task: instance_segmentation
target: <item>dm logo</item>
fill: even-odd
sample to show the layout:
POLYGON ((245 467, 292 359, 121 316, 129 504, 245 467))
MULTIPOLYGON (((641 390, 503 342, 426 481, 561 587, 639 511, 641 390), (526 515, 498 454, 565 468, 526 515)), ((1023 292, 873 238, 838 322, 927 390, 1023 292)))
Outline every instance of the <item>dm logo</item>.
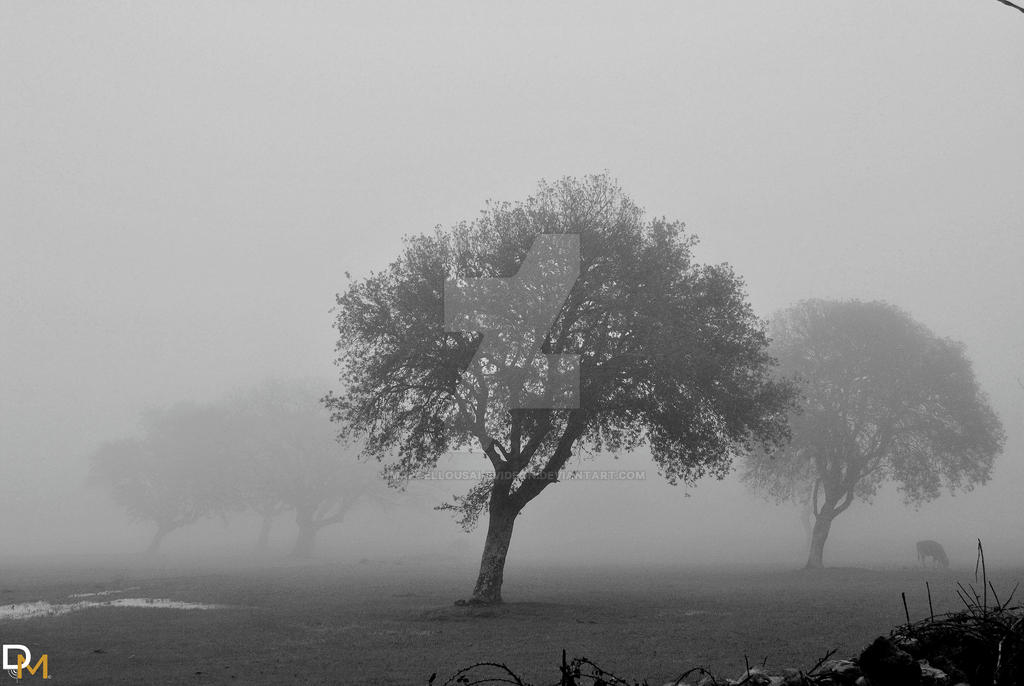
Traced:
POLYGON ((31 665, 32 655, 27 646, 18 644, 2 644, 2 666, 13 679, 21 680, 24 676, 24 672, 35 676, 41 667, 41 677, 49 680, 48 665, 48 654, 43 654, 35 664, 31 665), (17 651, 13 665, 11 661, 11 653, 17 651))

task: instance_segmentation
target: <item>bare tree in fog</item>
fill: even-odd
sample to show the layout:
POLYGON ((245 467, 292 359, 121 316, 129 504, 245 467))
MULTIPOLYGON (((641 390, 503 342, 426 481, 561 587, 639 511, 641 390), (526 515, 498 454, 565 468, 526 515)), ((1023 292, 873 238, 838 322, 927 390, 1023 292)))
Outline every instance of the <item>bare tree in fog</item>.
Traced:
POLYGON ((695 241, 680 223, 648 218, 606 175, 541 184, 538 194, 523 202, 491 204, 477 220, 406 240, 405 250, 386 270, 351 284, 337 300, 338 361, 347 393, 326 398, 335 418, 366 439, 366 451, 382 460, 398 450, 384 471, 395 484, 428 472, 447 451, 478 441, 494 473, 448 505, 467 529, 487 510, 488 529, 478 577, 469 603, 500 603, 505 560, 516 519, 525 506, 553 482, 581 441, 598 449, 628 450, 648 441, 662 473, 672 483, 727 473, 732 455, 757 443, 773 443, 785 437, 791 387, 772 379, 765 332, 746 301, 741 282, 726 265, 694 265, 690 251, 695 241), (512 393, 496 382, 498 372, 518 370, 493 350, 479 358, 480 334, 444 330, 445 280, 515 276, 538 238, 548 234, 578 235, 581 248, 580 273, 552 325, 536 332, 544 355, 576 354, 579 362, 579 406, 548 409, 515 405, 512 393))
POLYGON ((743 477, 751 487, 779 500, 809 498, 814 518, 807 568, 823 566, 823 550, 833 520, 857 499, 869 500, 883 482, 896 481, 907 503, 918 503, 936 498, 942 489, 968 489, 988 480, 995 456, 1001 451, 1004 439, 1002 426, 976 381, 962 344, 938 337, 901 310, 884 303, 814 301, 805 301, 779 314, 772 322, 772 353, 778 358, 782 374, 795 377, 803 392, 800 411, 792 417, 792 443, 773 456, 756 450, 746 460, 743 477))
POLYGON ((334 430, 319 400, 320 394, 312 384, 297 382, 276 382, 234 395, 225 408, 233 438, 233 449, 244 472, 243 489, 246 503, 264 519, 257 547, 266 545, 273 516, 285 511, 294 512, 298 531, 293 550, 294 555, 307 558, 313 554, 317 533, 325 527, 342 522, 353 506, 363 498, 385 489, 374 468, 356 460, 357 450, 343 448, 335 439, 334 430))
POLYGON ((126 439, 104 443, 91 457, 90 481, 108 490, 116 503, 125 509, 132 520, 151 522, 157 527, 147 552, 155 555, 166 535, 203 517, 222 514, 240 506, 240 493, 230 459, 232 447, 223 430, 225 419, 222 413, 211 407, 181 404, 165 410, 150 411, 143 416, 144 435, 140 438, 126 439))

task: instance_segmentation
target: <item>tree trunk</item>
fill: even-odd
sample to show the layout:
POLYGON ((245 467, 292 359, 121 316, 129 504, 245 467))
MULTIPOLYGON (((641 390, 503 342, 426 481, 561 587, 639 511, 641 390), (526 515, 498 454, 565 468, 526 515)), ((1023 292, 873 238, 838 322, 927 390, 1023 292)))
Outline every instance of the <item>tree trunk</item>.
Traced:
POLYGON ((269 544, 269 537, 273 522, 273 515, 264 515, 262 521, 261 528, 255 547, 256 553, 264 553, 267 551, 269 544))
POLYGON ((515 519, 518 513, 508 507, 496 508, 492 508, 489 515, 487 533, 478 576, 470 604, 497 604, 502 602, 501 591, 505 562, 513 531, 515 519))
POLYGON ((823 568, 823 551, 825 543, 829 534, 834 515, 828 510, 824 510, 822 513, 816 516, 811 536, 809 556, 805 568, 808 569, 819 569, 823 568))
POLYGON ((292 552, 293 557, 302 558, 312 558, 315 545, 315 539, 318 528, 313 521, 313 511, 297 510, 296 520, 299 530, 292 552))
POLYGON ((157 555, 162 541, 166 535, 172 531, 175 527, 165 524, 159 524, 157 529, 146 551, 146 555, 151 556, 157 555))
POLYGON ((802 509, 801 520, 805 533, 805 545, 809 547, 812 541, 814 524, 814 517, 811 504, 808 504, 802 509))

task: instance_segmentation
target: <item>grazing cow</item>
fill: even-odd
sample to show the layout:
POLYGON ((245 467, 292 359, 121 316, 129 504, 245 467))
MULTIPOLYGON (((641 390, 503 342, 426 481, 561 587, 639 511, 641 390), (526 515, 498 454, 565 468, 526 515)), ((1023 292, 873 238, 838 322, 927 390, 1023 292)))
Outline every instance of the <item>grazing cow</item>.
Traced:
POLYGON ((932 540, 917 541, 916 547, 918 558, 922 565, 925 565, 926 558, 930 557, 936 565, 940 564, 944 567, 949 568, 949 560, 941 544, 932 540))

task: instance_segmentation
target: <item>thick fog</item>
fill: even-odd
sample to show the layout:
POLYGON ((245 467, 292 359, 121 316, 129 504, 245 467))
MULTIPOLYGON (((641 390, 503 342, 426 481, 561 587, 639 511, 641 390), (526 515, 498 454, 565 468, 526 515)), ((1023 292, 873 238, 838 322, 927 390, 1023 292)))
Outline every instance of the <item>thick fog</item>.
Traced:
MULTIPOLYGON (((836 519, 826 552, 826 565, 913 565, 916 539, 941 539, 955 563, 968 564, 980 536, 992 563, 1024 560, 1024 321, 1024 18, 993 1, 876 0, 868 2, 670 3, 625 7, 608 4, 108 4, 100 6, 9 3, 0 8, 0 378, 0 541, 7 559, 59 556, 81 559, 142 552, 153 534, 150 524, 130 522, 101 489, 87 485, 88 458, 103 442, 139 435, 142 412, 183 402, 213 402, 269 379, 316 379, 324 392, 338 389, 331 310, 335 294, 398 256, 402 237, 475 218, 487 199, 519 200, 535 191, 538 180, 608 171, 650 215, 682 220, 699 237, 698 260, 733 265, 760 317, 810 297, 889 300, 940 335, 961 341, 1008 435, 989 484, 910 509, 891 487, 836 519)), ((557 484, 528 506, 516 527, 510 560, 554 563, 803 565, 807 549, 798 506, 773 504, 749 493, 736 477, 669 487, 644 452, 572 458, 576 469, 639 472, 618 480, 575 480, 557 484)), ((449 514, 429 509, 469 484, 451 480, 414 483, 396 505, 362 504, 342 524, 321 531, 319 555, 346 560, 479 558, 484 526, 465 535, 449 514)), ((201 522, 167 537, 164 555, 210 559, 249 552, 260 522, 250 515, 201 522)), ((275 523, 271 549, 285 555, 295 524, 290 514, 275 523)), ((439 469, 486 469, 480 451, 441 461, 439 469)))

